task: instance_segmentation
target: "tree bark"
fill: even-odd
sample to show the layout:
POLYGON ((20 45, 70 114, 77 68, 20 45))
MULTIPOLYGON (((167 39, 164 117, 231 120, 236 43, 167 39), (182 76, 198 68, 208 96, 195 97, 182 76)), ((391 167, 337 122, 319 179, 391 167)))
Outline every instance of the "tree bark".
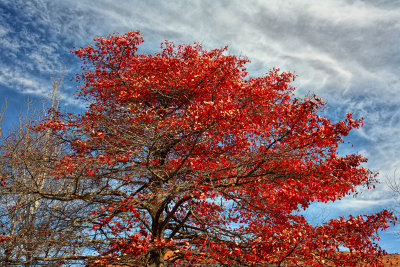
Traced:
POLYGON ((154 250, 150 252, 150 258, 147 264, 147 267, 161 267, 165 266, 164 263, 164 254, 159 250, 154 250))

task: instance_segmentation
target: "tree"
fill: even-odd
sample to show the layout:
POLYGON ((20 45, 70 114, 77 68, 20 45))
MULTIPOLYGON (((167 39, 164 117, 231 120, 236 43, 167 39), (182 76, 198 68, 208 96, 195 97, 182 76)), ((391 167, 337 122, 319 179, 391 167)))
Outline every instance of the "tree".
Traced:
MULTIPOLYGON (((386 184, 389 188, 391 190, 394 203, 393 207, 390 209, 394 212, 393 213, 397 215, 397 219, 398 217, 399 219, 398 214, 400 214, 400 179, 398 175, 397 174, 397 170, 395 170, 392 176, 387 176, 385 180, 386 184)), ((400 232, 397 232, 397 234, 400 234, 400 232)))
MULTIPOLYGON (((20 116, 19 124, 16 128, 9 130, 7 135, 1 139, 0 146, 1 155, 0 162, 0 175, 2 182, 0 189, 0 245, 0 262, 2 266, 13 266, 18 265, 33 266, 44 265, 49 262, 56 264, 71 257, 74 253, 81 253, 86 246, 81 245, 85 236, 82 230, 89 227, 84 228, 82 223, 78 223, 83 212, 88 205, 74 202, 64 203, 54 199, 47 199, 38 194, 37 190, 55 191, 59 193, 63 192, 64 188, 69 186, 62 180, 55 180, 51 172, 52 158, 61 157, 65 153, 63 145, 47 131, 40 132, 31 130, 28 125, 34 118, 39 119, 49 115, 50 119, 58 109, 57 91, 62 79, 58 81, 53 80, 54 89, 51 95, 51 102, 52 112, 46 115, 46 101, 43 102, 43 110, 36 114, 35 110, 31 109, 29 101, 25 120, 20 116)), ((4 118, 5 107, 0 118, 4 118)))
POLYGON ((98 206, 87 213, 85 222, 91 222, 90 241, 99 253, 86 258, 87 265, 162 266, 166 263, 187 264, 201 263, 208 264, 251 266, 258 264, 278 264, 324 266, 328 264, 353 266, 358 262, 379 265, 379 257, 384 253, 376 243, 378 230, 387 228, 396 218, 386 210, 373 215, 335 219, 314 227, 297 211, 305 209, 314 201, 325 202, 337 200, 353 192, 355 187, 361 185, 370 186, 375 180, 375 173, 361 166, 367 160, 358 154, 338 156, 338 146, 352 129, 360 127, 363 122, 347 114, 345 120, 335 123, 319 115, 325 104, 314 95, 302 98, 295 97, 291 84, 295 75, 274 69, 261 77, 249 77, 245 68, 248 59, 226 54, 227 48, 206 51, 201 45, 178 45, 168 42, 163 43, 161 51, 153 55, 136 54, 142 39, 138 31, 95 39, 95 45, 78 49, 74 52, 84 62, 83 71, 75 77, 80 82, 79 97, 88 103, 86 111, 79 115, 58 113, 31 127, 36 131, 51 131, 51 136, 66 148, 67 154, 52 158, 48 170, 54 180, 61 181, 68 185, 62 192, 36 187, 35 193, 46 199, 52 199, 63 202, 80 201, 98 206), (352 254, 339 253, 339 246, 348 247, 352 254))

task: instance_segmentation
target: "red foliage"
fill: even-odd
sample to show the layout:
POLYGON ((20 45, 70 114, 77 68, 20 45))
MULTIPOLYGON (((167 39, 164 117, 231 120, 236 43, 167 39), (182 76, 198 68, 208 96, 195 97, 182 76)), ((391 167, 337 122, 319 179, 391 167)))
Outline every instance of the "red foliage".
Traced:
MULTIPOLYGON (((94 44, 74 51, 84 64, 83 72, 75 78, 83 84, 78 95, 89 103, 86 112, 79 116, 58 116, 38 126, 38 130, 50 129, 68 139, 73 153, 60 160, 54 172, 56 178, 71 179, 78 177, 103 185, 96 198, 104 206, 91 214, 99 217, 93 229, 100 232, 109 231, 110 246, 99 248, 103 260, 96 262, 134 262, 141 257, 148 262, 161 262, 169 250, 168 262, 199 262, 252 265, 266 262, 323 266, 327 263, 353 266, 359 261, 379 265, 378 258, 383 252, 375 242, 377 231, 394 222, 393 214, 385 211, 369 216, 361 216, 348 219, 342 218, 314 227, 301 215, 295 215, 297 210, 306 208, 313 202, 335 201, 353 192, 356 186, 374 183, 375 174, 360 165, 367 160, 358 154, 338 156, 338 146, 350 130, 361 126, 362 122, 348 114, 344 120, 337 123, 319 115, 325 104, 315 96, 300 98, 294 96, 291 84, 295 75, 274 69, 261 77, 249 77, 245 68, 247 59, 227 54, 226 48, 207 51, 200 45, 177 45, 167 42, 163 43, 161 51, 155 54, 137 54, 138 46, 143 40, 137 31, 122 35, 115 34, 107 38, 96 38, 94 44), (341 245, 354 252, 346 256, 337 253, 341 245)), ((81 192, 83 198, 89 195, 94 192, 81 192)))

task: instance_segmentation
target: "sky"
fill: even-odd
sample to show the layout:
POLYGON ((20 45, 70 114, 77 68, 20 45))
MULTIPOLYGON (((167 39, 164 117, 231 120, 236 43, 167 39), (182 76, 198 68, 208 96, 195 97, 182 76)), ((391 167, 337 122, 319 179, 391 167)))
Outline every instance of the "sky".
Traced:
MULTIPOLYGON (((28 101, 39 105, 41 100, 49 96, 52 86, 52 77, 65 76, 60 91, 61 104, 64 110, 79 112, 83 106, 74 96, 77 86, 71 79, 80 69, 80 62, 69 50, 93 43, 93 38, 100 36, 106 37, 115 31, 122 33, 133 30, 140 30, 145 42, 141 45, 140 52, 153 53, 159 50, 161 42, 165 40, 181 43, 199 42, 208 49, 219 48, 228 45, 230 54, 245 56, 252 61, 247 67, 251 76, 263 76, 271 67, 293 72, 298 76, 293 85, 297 88, 296 95, 301 96, 314 93, 328 103, 325 115, 335 121, 345 117, 346 112, 352 112, 356 118, 363 117, 365 126, 351 133, 340 148, 343 154, 359 152, 369 159, 367 167, 379 172, 378 178, 380 182, 374 190, 361 189, 357 198, 350 197, 334 203, 313 205, 305 212, 310 221, 317 223, 333 217, 373 213, 383 209, 394 209, 399 201, 387 185, 388 180, 400 179, 400 0, 368 0, 364 1, 340 0, 236 0, 193 0, 189 1, 131 0, 120 1, 92 0, 0 0, 0 107, 8 104, 2 128, 12 127, 18 120, 18 114, 25 111, 28 101)), ((390 253, 400 253, 400 227, 391 227, 381 235, 382 239, 379 244, 390 253)))

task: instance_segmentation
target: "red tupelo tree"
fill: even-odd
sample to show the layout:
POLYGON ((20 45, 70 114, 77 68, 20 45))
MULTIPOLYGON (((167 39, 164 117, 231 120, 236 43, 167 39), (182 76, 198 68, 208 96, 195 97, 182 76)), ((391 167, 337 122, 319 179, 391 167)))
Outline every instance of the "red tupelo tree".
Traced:
POLYGON ((353 193, 356 186, 373 184, 376 174, 361 165, 367 160, 358 154, 338 156, 338 146, 352 129, 360 127, 363 123, 349 114, 337 123, 320 116, 325 104, 314 95, 302 98, 296 97, 291 83, 295 75, 274 69, 261 77, 250 77, 246 71, 247 59, 228 54, 226 48, 207 51, 200 44, 178 45, 168 42, 162 44, 161 51, 152 55, 136 53, 142 38, 138 32, 129 32, 123 35, 115 34, 105 38, 96 38, 94 45, 81 48, 73 52, 83 61, 83 72, 76 76, 81 85, 78 96, 88 104, 83 115, 59 114, 34 126, 37 131, 52 131, 52 135, 60 138, 70 151, 66 156, 55 159, 52 171, 53 178, 69 181, 70 188, 60 193, 36 190, 41 196, 62 201, 82 200, 98 204, 87 216, 93 226, 90 232, 99 256, 88 259, 90 265, 163 266, 168 263, 192 264, 196 263, 249 266, 260 264, 276 264, 324 266, 328 264, 354 266, 358 261, 378 266, 383 252, 376 242, 378 230, 385 229, 396 218, 386 210, 373 215, 334 219, 316 226, 309 223, 299 212, 314 202, 334 201, 353 193), (351 254, 338 253, 340 247, 350 248, 351 254))

